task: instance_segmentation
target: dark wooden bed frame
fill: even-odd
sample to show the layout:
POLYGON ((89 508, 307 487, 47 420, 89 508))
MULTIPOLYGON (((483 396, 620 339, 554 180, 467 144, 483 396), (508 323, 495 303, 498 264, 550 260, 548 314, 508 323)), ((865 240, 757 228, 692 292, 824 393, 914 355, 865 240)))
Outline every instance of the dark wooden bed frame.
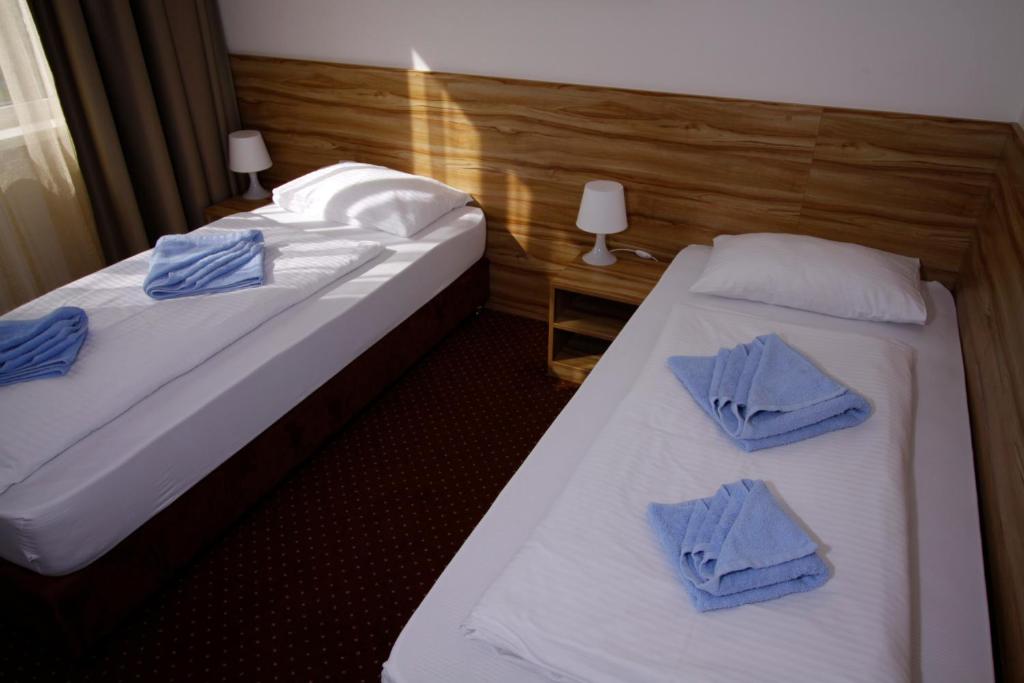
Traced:
POLYGON ((97 560, 86 567, 64 576, 44 576, 5 561, 0 561, 0 595, 6 616, 16 620, 20 629, 29 626, 66 653, 77 656, 105 634, 221 534, 335 432, 376 397, 463 320, 484 305, 489 293, 489 265, 484 257, 432 299, 184 494, 97 560))

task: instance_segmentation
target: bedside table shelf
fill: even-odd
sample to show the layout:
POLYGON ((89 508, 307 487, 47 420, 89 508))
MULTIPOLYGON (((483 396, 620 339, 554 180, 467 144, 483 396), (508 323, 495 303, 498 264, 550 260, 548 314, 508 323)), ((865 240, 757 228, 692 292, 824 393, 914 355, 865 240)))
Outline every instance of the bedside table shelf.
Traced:
POLYGON ((593 368, 663 273, 665 264, 626 257, 609 267, 596 267, 585 264, 578 258, 552 278, 550 286, 549 317, 548 369, 550 374, 570 382, 581 383, 593 368))
POLYGON ((636 306, 617 301, 613 301, 579 293, 565 291, 561 296, 556 299, 552 323, 554 328, 611 341, 615 338, 635 310, 636 306))
POLYGON ((601 356, 610 344, 610 341, 564 331, 556 331, 554 341, 555 348, 549 365, 552 374, 566 380, 576 383, 581 383, 597 363, 601 356))

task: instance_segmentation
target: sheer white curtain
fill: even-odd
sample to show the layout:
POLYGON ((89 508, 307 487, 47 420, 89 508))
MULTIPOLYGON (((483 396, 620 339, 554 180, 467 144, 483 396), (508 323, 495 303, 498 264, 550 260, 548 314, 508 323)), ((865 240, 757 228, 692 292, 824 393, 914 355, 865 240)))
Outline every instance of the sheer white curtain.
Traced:
POLYGON ((103 260, 90 206, 70 135, 61 110, 52 78, 25 0, 0 0, 0 314, 47 291, 102 267, 103 260))

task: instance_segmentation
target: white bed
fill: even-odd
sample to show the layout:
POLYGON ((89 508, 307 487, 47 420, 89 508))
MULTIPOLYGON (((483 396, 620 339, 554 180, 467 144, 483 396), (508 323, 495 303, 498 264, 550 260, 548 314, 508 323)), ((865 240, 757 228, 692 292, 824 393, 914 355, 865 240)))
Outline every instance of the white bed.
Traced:
POLYGON ((784 322, 825 329, 894 338, 915 349, 915 428, 912 463, 910 546, 913 677, 929 681, 991 680, 993 675, 971 449, 961 355, 952 295, 933 282, 924 287, 931 317, 926 327, 852 321, 760 304, 688 294, 688 287, 698 276, 710 250, 692 246, 682 252, 554 424, 443 573, 399 637, 383 670, 387 683, 434 681, 540 681, 546 679, 500 656, 481 643, 466 638, 458 628, 545 515, 591 445, 594 424, 603 424, 628 392, 653 347, 672 308, 681 303, 754 314, 784 322))
POLYGON ((345 240, 375 240, 385 247, 382 254, 260 325, 190 371, 169 382, 124 413, 68 448, 25 479, 0 494, 0 557, 45 575, 63 575, 89 564, 177 498, 457 278, 483 255, 485 236, 483 211, 470 206, 452 211, 409 239, 379 231, 331 224, 270 206, 251 213, 235 214, 217 223, 228 228, 285 225, 297 230, 329 230, 345 240))

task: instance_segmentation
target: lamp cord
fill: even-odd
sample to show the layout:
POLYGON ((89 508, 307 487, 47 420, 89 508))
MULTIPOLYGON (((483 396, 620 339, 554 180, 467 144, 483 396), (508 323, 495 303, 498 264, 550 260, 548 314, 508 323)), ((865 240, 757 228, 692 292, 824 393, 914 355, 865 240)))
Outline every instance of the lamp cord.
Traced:
POLYGON ((616 248, 608 250, 611 252, 627 252, 635 254, 638 257, 644 260, 651 260, 657 262, 661 262, 654 255, 647 251, 635 248, 616 248))

